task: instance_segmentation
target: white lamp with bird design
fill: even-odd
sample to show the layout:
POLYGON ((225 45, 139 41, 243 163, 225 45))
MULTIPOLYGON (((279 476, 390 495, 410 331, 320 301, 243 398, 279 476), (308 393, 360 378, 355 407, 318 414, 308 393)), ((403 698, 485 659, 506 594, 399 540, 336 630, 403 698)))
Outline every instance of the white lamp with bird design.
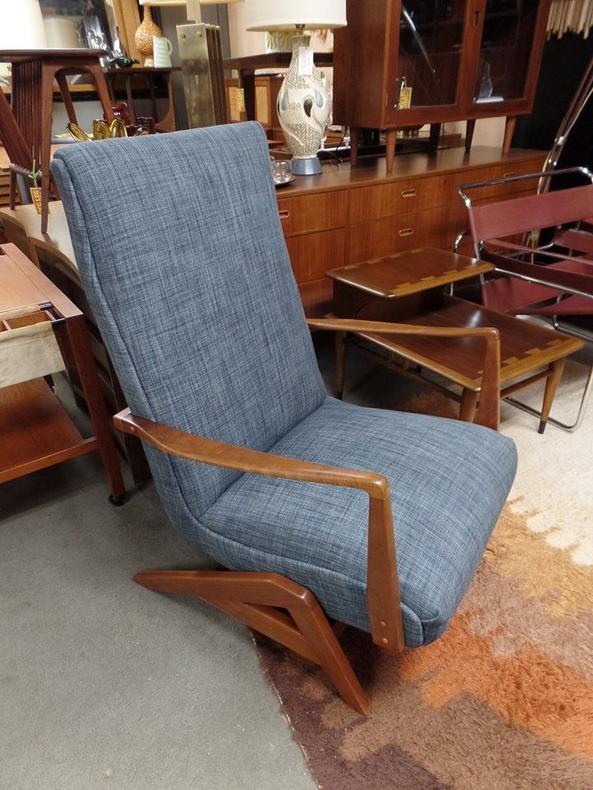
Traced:
POLYGON ((321 146, 330 113, 330 101, 321 72, 314 67, 313 51, 308 45, 305 31, 333 29, 346 26, 346 0, 246 0, 248 15, 247 29, 253 31, 276 32, 294 31, 293 55, 288 72, 278 94, 278 116, 292 155, 292 173, 299 175, 316 175, 322 172, 318 152, 321 146))

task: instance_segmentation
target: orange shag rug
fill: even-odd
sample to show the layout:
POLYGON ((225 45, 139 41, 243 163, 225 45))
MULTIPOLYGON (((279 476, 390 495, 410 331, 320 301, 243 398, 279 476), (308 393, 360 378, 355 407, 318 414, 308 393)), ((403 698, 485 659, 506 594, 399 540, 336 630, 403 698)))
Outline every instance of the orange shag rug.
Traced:
MULTIPOLYGON (((434 644, 392 658, 373 647, 368 636, 348 629, 342 641, 371 700, 371 714, 366 718, 352 711, 338 698, 320 671, 262 637, 256 637, 261 663, 275 689, 316 781, 323 788, 346 790, 365 788, 466 788, 470 790, 516 790, 527 788, 570 790, 593 788, 593 413, 579 431, 571 436, 550 427, 542 438, 533 419, 504 406, 502 430, 515 438, 522 463, 513 493, 493 536, 477 575, 458 612, 444 636, 434 644)), ((570 378, 565 388, 566 412, 570 412, 579 391, 580 373, 572 389, 570 378)), ((416 402, 412 410, 435 410, 434 395, 416 402)))

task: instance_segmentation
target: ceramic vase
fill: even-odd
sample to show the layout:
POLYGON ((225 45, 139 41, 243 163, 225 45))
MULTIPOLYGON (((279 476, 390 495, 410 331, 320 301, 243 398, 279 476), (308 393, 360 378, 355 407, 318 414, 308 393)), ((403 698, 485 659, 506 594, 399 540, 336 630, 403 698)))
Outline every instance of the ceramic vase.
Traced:
POLYGON ((163 37, 163 33, 154 21, 152 17, 151 7, 148 5, 144 7, 144 16, 141 24, 136 31, 135 36, 135 41, 137 49, 143 57, 145 66, 154 66, 153 53, 153 37, 163 37))

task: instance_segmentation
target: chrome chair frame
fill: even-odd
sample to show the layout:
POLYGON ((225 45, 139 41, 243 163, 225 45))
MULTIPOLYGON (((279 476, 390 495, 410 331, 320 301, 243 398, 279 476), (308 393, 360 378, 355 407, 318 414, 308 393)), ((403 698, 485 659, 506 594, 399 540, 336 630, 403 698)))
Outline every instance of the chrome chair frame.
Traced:
MULTIPOLYGON (((472 200, 466 190, 477 189, 533 179, 538 179, 537 195, 549 191, 550 182, 553 177, 561 175, 582 175, 593 185, 593 174, 587 167, 574 167, 558 170, 549 170, 487 181, 467 183, 460 186, 458 192, 469 212, 472 208, 472 200)), ((574 432, 581 426, 593 391, 593 361, 590 366, 576 417, 572 423, 567 423, 550 416, 547 422, 567 432, 574 432)), ((593 294, 580 289, 554 283, 544 279, 530 276, 505 269, 499 261, 495 261, 495 272, 505 276, 519 279, 530 283, 560 290, 569 295, 593 299, 593 294)), ((522 257, 528 253, 530 262, 534 263, 536 254, 555 259, 565 259, 573 256, 574 250, 569 249, 569 255, 560 255, 550 251, 554 245, 554 239, 547 245, 533 246, 539 239, 539 232, 526 234, 524 247, 517 246, 516 255, 522 257)), ((593 351, 593 334, 560 321, 557 314, 552 314, 550 322, 554 328, 583 339, 589 344, 589 348, 593 351)), ((512 397, 506 397, 506 402, 525 412, 537 417, 539 413, 527 404, 512 397)), ((484 240, 473 239, 475 258, 483 259, 484 240)), ((462 241, 471 232, 463 231, 457 235, 454 245, 454 252, 458 251, 462 241)), ((593 261, 579 255, 579 259, 591 263, 593 271, 593 261)), ((483 286, 485 282, 484 276, 480 274, 480 282, 483 286)), ((546 316, 541 316, 541 320, 546 320, 546 316)), ((562 297, 557 297, 560 302, 562 297)), ((576 227, 580 227, 579 221, 576 227)))

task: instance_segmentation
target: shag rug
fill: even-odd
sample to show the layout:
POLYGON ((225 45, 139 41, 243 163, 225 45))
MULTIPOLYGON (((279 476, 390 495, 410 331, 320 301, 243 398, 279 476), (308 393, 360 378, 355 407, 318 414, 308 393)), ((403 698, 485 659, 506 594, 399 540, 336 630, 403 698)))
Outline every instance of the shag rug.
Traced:
MULTIPOLYGON (((262 637, 256 638, 262 666, 276 691, 319 787, 344 790, 364 788, 466 788, 470 790, 593 789, 593 406, 580 430, 571 435, 549 426, 543 437, 537 434, 537 420, 504 404, 501 430, 517 442, 520 463, 517 481, 471 587, 443 638, 431 645, 392 658, 373 647, 368 636, 349 629, 341 640, 371 701, 371 714, 366 718, 349 709, 332 690, 320 671, 262 637)), ((569 418, 577 405, 585 368, 571 364, 558 393, 555 414, 569 418)), ((391 394, 395 381, 373 371, 350 400, 364 401, 369 387, 382 394, 378 406, 400 406, 391 394)), ((404 405, 410 410, 452 415, 451 406, 441 396, 420 394, 404 405)), ((527 398, 536 404, 542 392, 534 386, 527 398)))

